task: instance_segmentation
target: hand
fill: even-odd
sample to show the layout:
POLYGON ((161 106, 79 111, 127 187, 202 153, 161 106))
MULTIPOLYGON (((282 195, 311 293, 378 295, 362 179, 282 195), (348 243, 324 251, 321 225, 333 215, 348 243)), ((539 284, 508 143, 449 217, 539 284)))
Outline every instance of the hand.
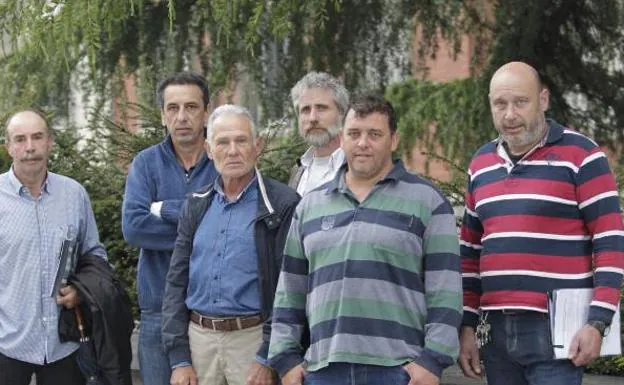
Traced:
POLYGON ((184 366, 182 367, 178 367, 173 369, 172 374, 170 380, 170 385, 198 385, 197 375, 196 375, 195 371, 192 366, 184 366))
POLYGON ((482 376, 482 372, 480 362, 479 351, 477 345, 474 328, 469 326, 462 326, 460 333, 460 343, 459 364, 465 376, 471 378, 479 380, 482 376))
POLYGON ((304 371, 301 364, 299 364, 288 371, 282 378, 282 385, 303 385, 304 371))
POLYGON ((569 354, 569 358, 575 366, 584 366, 590 363, 599 356, 602 343, 602 337, 597 329, 589 325, 585 325, 575 336, 570 346, 569 354))
POLYGON ((246 385, 276 385, 275 374, 273 370, 269 367, 263 365, 258 362, 253 362, 249 370, 246 380, 246 385))
POLYGON ((409 373, 411 379, 408 385, 440 385, 440 378, 435 375, 423 367, 413 362, 404 365, 403 369, 409 373))
POLYGON ((80 303, 80 299, 78 295, 77 291, 74 286, 68 285, 69 286, 64 286, 60 288, 59 293, 56 297, 57 304, 62 305, 68 309, 71 309, 76 306, 80 303))

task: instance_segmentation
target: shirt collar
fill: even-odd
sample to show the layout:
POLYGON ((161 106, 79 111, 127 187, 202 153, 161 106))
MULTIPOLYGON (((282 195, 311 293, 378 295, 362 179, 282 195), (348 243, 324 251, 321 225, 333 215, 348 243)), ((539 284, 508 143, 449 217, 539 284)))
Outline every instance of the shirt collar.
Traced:
MULTIPOLYGON (((340 146, 329 156, 330 160, 329 167, 332 169, 336 169, 343 165, 345 157, 344 152, 340 146)), ((314 147, 310 147, 300 158, 301 165, 307 168, 310 167, 314 158, 314 147)))
MULTIPOLYGON (((238 195, 234 200, 228 203, 234 203, 239 201, 247 191, 254 188, 257 184, 257 175, 254 170, 254 176, 245 187, 238 195)), ((227 198, 223 190, 223 181, 221 175, 217 179, 214 184, 214 189, 217 194, 223 199, 227 201, 227 198)))
MULTIPOLYGON (((333 179, 328 183, 326 193, 331 193, 337 191, 346 191, 347 189, 345 178, 346 171, 348 170, 348 164, 345 162, 340 168, 333 179)), ((394 165, 392 169, 381 180, 376 183, 381 184, 391 182, 395 183, 401 180, 407 172, 401 159, 397 159, 393 161, 394 165)))
MULTIPOLYGON (((14 191, 16 195, 21 195, 22 191, 27 190, 27 189, 19 180, 15 174, 13 166, 12 165, 8 172, 10 185, 12 190, 14 191)), ((41 191, 49 194, 49 182, 50 184, 49 172, 46 172, 46 177, 43 182, 41 191)))
MULTIPOLYGON (((551 119, 545 119, 548 126, 547 130, 547 134, 543 137, 541 141, 538 143, 525 154, 525 156, 539 148, 543 147, 548 144, 552 144, 562 139, 564 130, 563 131, 563 127, 553 120, 551 119)), ((508 158, 507 153, 503 146, 504 141, 501 135, 496 139, 497 143, 497 153, 501 156, 506 159, 508 158)))

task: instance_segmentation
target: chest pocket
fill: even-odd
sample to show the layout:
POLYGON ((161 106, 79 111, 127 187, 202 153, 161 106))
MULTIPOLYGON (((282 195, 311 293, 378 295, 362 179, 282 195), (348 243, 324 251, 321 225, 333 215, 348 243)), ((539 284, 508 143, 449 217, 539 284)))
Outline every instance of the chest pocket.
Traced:
POLYGON ((392 228, 393 229, 403 231, 422 239, 424 232, 424 226, 421 220, 415 216, 397 212, 382 212, 378 218, 378 223, 392 228))
POLYGON ((399 251, 405 255, 422 256, 422 239, 424 234, 425 228, 421 220, 417 216, 396 212, 387 211, 380 214, 376 222, 386 227, 390 231, 380 231, 378 236, 380 241, 375 245, 387 250, 392 250, 399 251))

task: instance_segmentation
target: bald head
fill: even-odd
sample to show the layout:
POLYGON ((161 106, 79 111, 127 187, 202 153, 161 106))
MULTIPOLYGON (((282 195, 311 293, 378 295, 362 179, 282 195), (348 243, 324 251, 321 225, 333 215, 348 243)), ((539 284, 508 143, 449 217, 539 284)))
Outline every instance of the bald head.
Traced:
POLYGON ((492 77, 490 84, 490 93, 492 92, 492 88, 497 84, 512 77, 516 78, 533 87, 538 92, 542 89, 542 85, 540 77, 537 71, 531 66, 523 62, 509 62, 498 69, 492 77))
POLYGON ((8 119, 6 127, 6 141, 5 145, 13 161, 12 166, 13 171, 18 180, 27 187, 33 196, 38 196, 41 190, 41 186, 45 178, 47 171, 47 163, 53 144, 53 140, 49 130, 45 117, 40 113, 34 110, 25 110, 14 114, 8 119))
POLYGON ((491 79, 489 93, 490 107, 494 124, 513 155, 523 155, 536 145, 546 135, 548 128, 544 114, 549 104, 549 97, 548 90, 542 87, 538 73, 534 68, 525 63, 519 62, 510 62, 498 69, 491 79))
POLYGON ((40 112, 32 109, 21 111, 14 114, 8 118, 5 127, 5 135, 8 141, 10 140, 15 127, 22 126, 27 126, 40 128, 44 130, 47 135, 50 134, 48 125, 47 120, 44 115, 40 112))

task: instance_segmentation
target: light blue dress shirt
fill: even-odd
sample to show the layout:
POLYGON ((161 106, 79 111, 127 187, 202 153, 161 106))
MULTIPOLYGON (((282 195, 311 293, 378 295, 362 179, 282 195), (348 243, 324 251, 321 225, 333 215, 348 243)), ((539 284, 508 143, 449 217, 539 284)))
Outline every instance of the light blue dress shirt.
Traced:
POLYGON ((60 307, 51 293, 58 264, 58 258, 62 240, 66 237, 69 229, 75 233, 79 246, 78 255, 89 253, 106 258, 106 253, 100 242, 94 216, 88 195, 84 187, 73 179, 49 172, 39 197, 35 199, 16 177, 12 169, 0 176, 0 353, 14 359, 35 364, 51 363, 66 357, 78 348, 78 343, 61 343, 58 334, 58 319, 60 307))
POLYGON ((258 211, 258 178, 254 178, 234 201, 228 201, 222 190, 220 177, 215 184, 216 193, 194 236, 192 253, 190 259, 189 284, 186 302, 187 308, 197 311, 204 315, 216 317, 239 316, 258 314, 261 310, 258 271, 258 260, 255 241, 255 221, 258 211))

